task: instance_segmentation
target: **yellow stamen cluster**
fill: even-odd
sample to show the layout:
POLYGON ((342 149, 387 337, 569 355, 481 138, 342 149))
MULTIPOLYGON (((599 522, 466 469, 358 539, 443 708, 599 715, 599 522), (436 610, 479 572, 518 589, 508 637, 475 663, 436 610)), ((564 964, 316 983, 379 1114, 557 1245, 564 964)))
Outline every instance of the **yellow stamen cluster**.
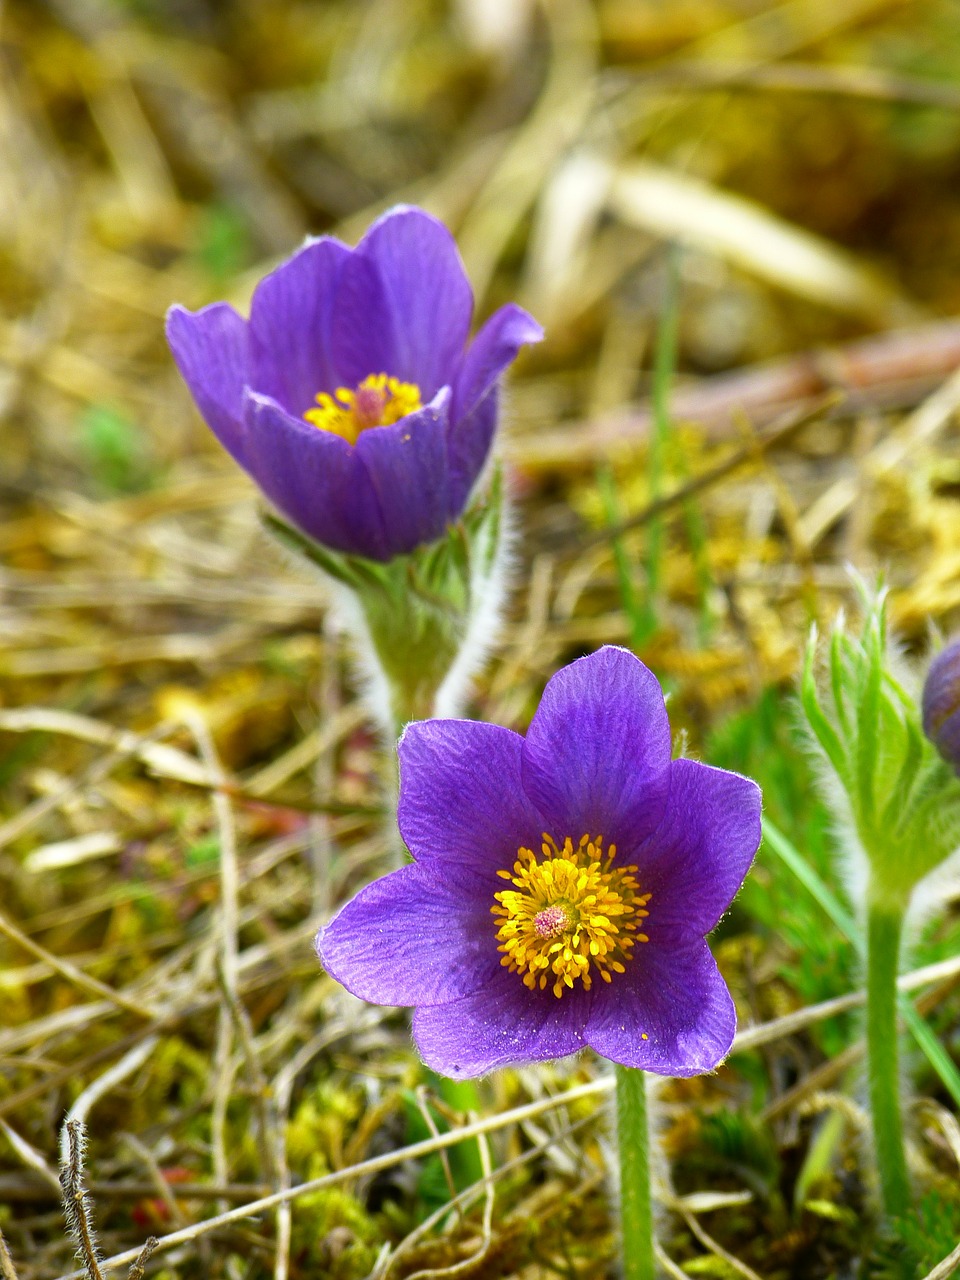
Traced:
POLYGON ((303 415, 305 420, 321 429, 335 433, 354 445, 362 431, 372 427, 390 425, 423 407, 419 387, 383 373, 368 375, 354 390, 340 386, 332 395, 323 391, 316 396, 317 407, 308 409, 303 415))
POLYGON ((553 994, 558 998, 578 980, 589 990, 595 973, 609 984, 613 973, 624 973, 635 942, 648 942, 648 936, 640 931, 640 923, 649 913, 644 909, 652 894, 640 894, 636 866, 615 867, 616 845, 603 850, 603 837, 582 836, 576 849, 568 836, 561 848, 544 832, 540 858, 530 849, 520 848, 513 869, 496 873, 515 887, 494 894, 497 904, 490 910, 500 920, 497 931, 503 966, 521 975, 527 988, 544 990, 551 982, 553 994))

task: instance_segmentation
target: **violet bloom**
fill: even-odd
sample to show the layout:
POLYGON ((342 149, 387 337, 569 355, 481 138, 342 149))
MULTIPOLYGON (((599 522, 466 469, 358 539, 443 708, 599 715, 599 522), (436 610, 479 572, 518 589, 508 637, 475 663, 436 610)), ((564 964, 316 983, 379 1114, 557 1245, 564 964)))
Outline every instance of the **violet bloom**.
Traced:
POLYGON ((929 668, 922 692, 922 720, 924 732, 936 747, 940 754, 956 771, 960 772, 960 639, 951 642, 934 658, 929 668))
POLYGON ((625 649, 607 647, 566 667, 551 679, 525 738, 502 727, 470 721, 436 720, 410 724, 401 741, 400 829, 415 862, 369 885, 320 932, 317 948, 327 971, 357 996, 379 1004, 414 1005, 413 1034, 425 1063, 444 1075, 467 1078, 504 1066, 561 1057, 588 1046, 614 1062, 667 1075, 688 1076, 713 1069, 731 1047, 736 1022, 734 1006, 705 940, 741 885, 760 840, 760 792, 751 780, 686 759, 671 760, 671 734, 662 692, 653 674, 625 649))
POLYGON ((523 344, 539 341, 543 331, 525 311, 511 303, 490 317, 467 347, 474 299, 452 236, 440 222, 420 209, 400 206, 380 218, 353 250, 331 236, 312 240, 257 285, 247 322, 227 303, 215 303, 194 313, 175 305, 167 317, 167 336, 177 365, 206 421, 226 449, 285 517, 311 538, 333 550, 383 561, 440 537, 462 513, 489 452, 497 420, 497 380, 523 344))

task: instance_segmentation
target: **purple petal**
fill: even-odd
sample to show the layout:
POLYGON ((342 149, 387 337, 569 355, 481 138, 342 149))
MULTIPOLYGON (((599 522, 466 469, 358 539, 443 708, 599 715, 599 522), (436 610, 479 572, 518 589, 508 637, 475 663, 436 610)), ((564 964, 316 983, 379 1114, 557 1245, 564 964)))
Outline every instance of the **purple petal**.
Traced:
POLYGON ((489 453, 498 418, 497 379, 524 344, 541 341, 543 334, 541 327, 519 306, 510 304, 503 307, 487 320, 475 337, 464 358, 454 384, 449 438, 451 484, 450 491, 451 515, 454 519, 461 514, 489 453))
POLYGON ((407 866, 386 876, 363 889, 317 936, 317 949, 326 971, 357 997, 380 1005, 411 1005, 451 1001, 485 988, 502 972, 490 908, 455 896, 435 877, 416 866, 407 866))
POLYGON ((331 360, 330 342, 331 326, 337 321, 333 311, 337 285, 344 265, 352 251, 336 239, 324 237, 308 243, 258 284, 252 299, 250 322, 252 371, 249 383, 256 392, 274 399, 294 417, 300 417, 314 402, 318 391, 334 391, 340 383, 340 375, 331 360))
POLYGON ((425 1064, 445 1076, 465 1078, 484 1074, 496 1068, 564 1057, 585 1047, 584 1031, 589 1009, 589 994, 578 987, 558 998, 549 991, 529 992, 518 975, 501 968, 484 988, 453 1002, 417 1008, 413 1020, 413 1036, 425 1064))
POLYGON ((357 441, 356 452, 364 462, 380 506, 388 554, 402 554, 425 542, 441 537, 448 522, 448 465, 446 444, 450 391, 444 387, 429 405, 391 425, 362 431, 357 441))
POLYGON ((475 336, 465 356, 454 386, 453 417, 455 421, 472 411, 494 385, 503 371, 516 358, 521 346, 541 341, 544 335, 542 327, 522 308, 516 304, 508 304, 490 316, 475 336))
POLYGON ((682 758, 671 763, 669 796, 661 824, 634 858, 638 862, 640 887, 653 895, 649 905, 651 937, 658 927, 685 929, 703 936, 711 931, 738 891, 759 847, 761 798, 759 787, 748 778, 682 758))
POLYGON ((714 1069, 730 1049, 736 1029, 736 1011, 727 988, 708 947, 703 939, 669 940, 651 931, 649 944, 638 944, 626 972, 598 990, 595 983, 595 997, 585 1034, 587 1042, 598 1054, 614 1062, 669 1076, 687 1077, 714 1069))
MULTIPOLYGON (((369 375, 383 373, 416 383, 409 370, 401 367, 396 323, 383 282, 374 264, 355 250, 345 263, 339 279, 334 304, 335 323, 331 327, 330 351, 331 361, 344 385, 350 388, 357 386, 369 375)), ((422 400, 428 396, 424 388, 420 386, 422 400)))
POLYGON ((431 399, 442 386, 450 384, 468 336, 473 306, 472 291, 451 233, 438 220, 416 208, 400 206, 380 218, 364 236, 343 273, 337 297, 334 348, 337 364, 355 383, 371 373, 384 372, 420 386, 422 400, 431 399))
POLYGON ((362 457, 343 438, 290 416, 273 400, 248 392, 244 403, 248 451, 244 465, 272 503, 307 535, 333 550, 384 560, 390 557, 379 502, 362 457))
POLYGON ((496 872, 513 867, 519 847, 539 849, 544 820, 526 798, 521 783, 522 737, 500 726, 473 721, 433 720, 408 724, 399 744, 400 790, 398 817, 401 833, 414 858, 465 892, 473 893, 489 907, 493 906, 493 894, 504 887, 496 872))
POLYGON ((221 443, 241 466, 246 466, 246 448, 242 409, 244 387, 249 382, 249 334, 246 322, 227 303, 215 303, 193 313, 178 305, 171 307, 166 317, 166 336, 178 368, 205 420, 221 443))
POLYGON ((935 656, 929 667, 922 691, 922 721, 924 733, 933 742, 941 756, 956 770, 960 769, 960 641, 954 640, 935 656))
POLYGON ((616 844, 622 859, 632 860, 638 847, 660 821, 669 786, 671 736, 663 695, 655 676, 636 657, 624 649, 608 646, 563 668, 548 683, 525 740, 522 761, 523 786, 532 803, 551 820, 546 829, 559 842, 569 835, 575 844, 583 834, 602 835, 608 844, 616 844))
POLYGON ((455 521, 463 514, 471 493, 488 457, 497 425, 499 405, 499 390, 494 386, 466 417, 451 423, 448 434, 450 478, 449 483, 449 517, 455 521))

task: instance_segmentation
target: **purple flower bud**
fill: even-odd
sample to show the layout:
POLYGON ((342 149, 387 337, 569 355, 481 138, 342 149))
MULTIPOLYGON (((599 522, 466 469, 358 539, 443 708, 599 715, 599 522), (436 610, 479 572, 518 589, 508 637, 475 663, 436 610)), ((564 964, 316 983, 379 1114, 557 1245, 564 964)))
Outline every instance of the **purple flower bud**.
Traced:
POLYGON ((607 647, 566 667, 550 680, 526 738, 494 724, 436 719, 408 725, 400 744, 399 826, 415 862, 369 885, 318 936, 318 950, 327 971, 358 997, 379 1003, 416 1006, 412 1032, 425 1063, 448 1077, 476 1076, 496 1068, 565 1056, 587 1046, 612 1061, 667 1075, 688 1076, 712 1070, 730 1049, 737 1023, 733 1002, 705 941, 743 882, 760 841, 760 791, 749 779, 686 759, 671 760, 671 732, 661 689, 652 673, 629 651, 607 647))
POLYGON ((167 335, 176 363, 209 427, 280 512, 312 539, 334 550, 384 561, 438 538, 463 512, 489 452, 497 422, 498 379, 522 345, 542 339, 541 327, 520 307, 509 303, 489 318, 468 346, 474 298, 451 234, 440 222, 421 210, 400 205, 375 222, 354 250, 331 236, 312 240, 258 284, 247 322, 227 303, 216 303, 192 313, 177 305, 167 315, 167 335))
POLYGON ((933 660, 928 671, 922 694, 922 719, 924 731, 944 759, 960 773, 960 638, 946 646, 933 660))

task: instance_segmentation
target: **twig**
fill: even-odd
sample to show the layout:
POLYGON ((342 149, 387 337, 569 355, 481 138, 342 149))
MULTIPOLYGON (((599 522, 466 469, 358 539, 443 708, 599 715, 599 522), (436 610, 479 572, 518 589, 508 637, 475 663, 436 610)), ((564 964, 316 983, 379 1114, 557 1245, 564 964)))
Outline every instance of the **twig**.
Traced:
MULTIPOLYGON (((212 800, 219 838, 219 858, 221 889, 221 952, 218 970, 225 999, 225 1010, 236 1029, 244 1057, 255 1087, 261 1157, 266 1165, 274 1164, 271 1131, 276 1128, 266 1079, 254 1045, 248 1017, 239 994, 239 904, 240 882, 236 833, 231 804, 226 792, 228 780, 218 755, 208 725, 200 714, 190 714, 186 718, 208 772, 215 783, 212 800)), ((228 1181, 228 1173, 224 1137, 228 1090, 218 1086, 216 1107, 218 1139, 216 1164, 219 1181, 228 1181)), ((221 1022, 218 1044, 218 1056, 222 1069, 226 1072, 230 1049, 229 1023, 221 1022)))
MULTIPOLYGON (((492 1217, 495 1200, 495 1184, 493 1179, 488 1142, 485 1137, 479 1137, 478 1142, 483 1173, 482 1185, 485 1192, 485 1200, 482 1229, 483 1234, 479 1248, 467 1258, 448 1267, 436 1269, 418 1271, 409 1276, 406 1280, 427 1280, 431 1277, 447 1280, 453 1280, 460 1275, 473 1273, 486 1256, 492 1241, 492 1217)), ((548 1142, 540 1145, 543 1150, 552 1142, 552 1138, 548 1142)), ((459 1197, 453 1196, 454 1203, 459 1197)), ((452 1205, 445 1206, 448 1210, 452 1205)))
MULTIPOLYGON (((454 1280, 461 1275, 476 1275, 478 1267, 488 1253, 492 1239, 490 1219, 493 1203, 494 1185, 489 1175, 489 1154, 488 1152, 483 1185, 486 1189, 486 1200, 484 1212, 483 1236, 479 1247, 466 1258, 449 1266, 419 1270, 409 1275, 405 1280, 454 1280)), ((485 1139, 477 1139, 482 1153, 486 1148, 485 1139)))
MULTIPOLYGON (((219 1184, 229 1181, 229 1164, 227 1156, 226 1131, 227 1110, 232 1092, 236 1066, 231 1054, 232 1034, 230 1015, 226 1007, 221 1006, 218 1016, 216 1047, 213 1062, 213 1071, 215 1082, 210 1118, 211 1136, 211 1149, 214 1177, 219 1184)), ((219 1205, 221 1212, 226 1211, 226 1201, 219 1205)))
POLYGON ((273 1155, 275 1144, 272 1138, 278 1127, 270 1089, 255 1047, 249 1016, 236 991, 227 985, 223 969, 219 968, 217 973, 221 978, 225 1002, 238 1037, 254 1094, 258 1123, 258 1141, 261 1161, 265 1167, 272 1167, 275 1181, 278 1170, 273 1155))
MULTIPOLYGON (((696 423, 711 442, 726 440, 732 435, 734 414, 746 414, 759 430, 798 405, 840 388, 847 397, 834 413, 853 416, 866 410, 912 409, 951 375, 960 360, 960 324, 954 319, 890 331, 840 346, 762 363, 676 387, 671 404, 673 420, 696 423)), ((525 471, 580 468, 617 449, 645 440, 653 417, 649 400, 597 419, 584 421, 530 438, 519 436, 506 444, 507 455, 525 471)))
MULTIPOLYGON (((266 1077, 255 1048, 249 1018, 240 998, 239 982, 239 899, 241 878, 239 873, 236 831, 231 804, 226 792, 227 778, 208 727, 201 715, 188 716, 188 724, 197 742, 203 762, 216 784, 211 796, 219 835, 222 921, 221 936, 222 951, 219 970, 227 1008, 231 1015, 256 1092, 261 1156, 265 1165, 274 1165, 275 1176, 277 1171, 273 1157, 274 1146, 270 1135, 277 1127, 266 1077)), ((222 1169, 221 1181, 226 1181, 226 1169, 222 1169)))
POLYGON ((231 807, 225 792, 228 782, 215 748, 208 726, 200 714, 189 714, 185 720, 197 743, 203 762, 213 782, 212 801, 219 835, 219 860, 221 883, 221 963, 225 986, 235 999, 237 991, 238 924, 239 875, 238 871, 236 834, 231 807))

